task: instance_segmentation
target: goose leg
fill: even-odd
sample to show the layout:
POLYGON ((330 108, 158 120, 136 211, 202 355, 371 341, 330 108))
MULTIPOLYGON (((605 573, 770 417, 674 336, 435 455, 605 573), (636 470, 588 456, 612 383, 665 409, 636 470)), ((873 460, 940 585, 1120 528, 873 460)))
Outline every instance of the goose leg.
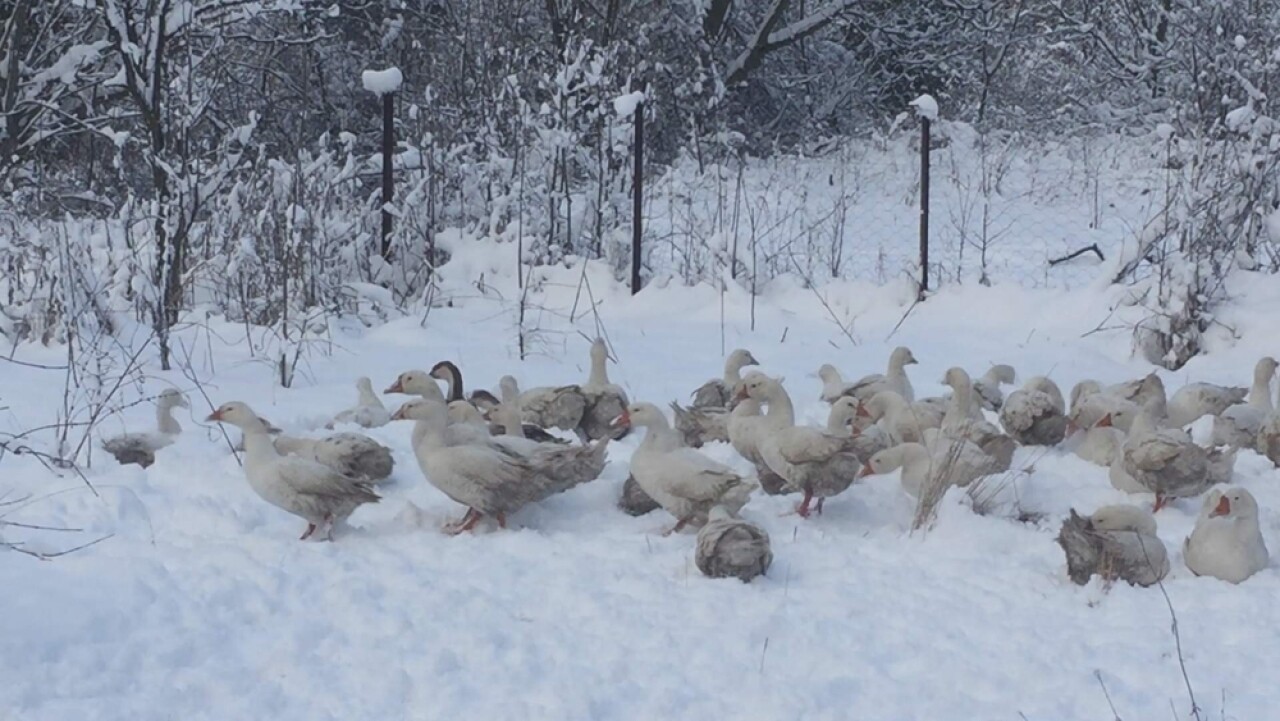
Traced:
POLYGON ((500 512, 495 514, 495 518, 500 528, 506 529, 506 520, 505 513, 500 512))
POLYGON ((334 518, 332 513, 328 513, 325 517, 324 521, 325 525, 325 540, 332 542, 333 540, 333 536, 334 518))
MULTIPOLYGON (((803 498, 795 512, 803 518, 809 518, 810 514, 809 506, 813 497, 813 493, 811 489, 805 489, 803 498)), ((819 514, 821 507, 822 499, 819 499, 819 514)))
POLYGON ((455 524, 449 524, 444 527, 444 532, 449 535, 457 535, 464 532, 472 530, 483 515, 473 509, 469 508, 467 512, 461 520, 455 524))
POLYGON ((670 529, 669 529, 661 534, 665 537, 680 532, 689 521, 689 517, 687 517, 678 519, 675 525, 670 529))
POLYGON ((1157 493, 1155 503, 1152 512, 1155 513, 1159 511, 1167 505, 1169 500, 1167 497, 1162 494, 1157 493))
POLYGON ((823 511, 824 501, 825 503, 825 497, 819 497, 816 506, 815 510, 818 515, 822 515, 823 511))
POLYGON ((308 523, 307 529, 304 533, 298 540, 306 540, 313 535, 317 527, 315 523, 308 523))

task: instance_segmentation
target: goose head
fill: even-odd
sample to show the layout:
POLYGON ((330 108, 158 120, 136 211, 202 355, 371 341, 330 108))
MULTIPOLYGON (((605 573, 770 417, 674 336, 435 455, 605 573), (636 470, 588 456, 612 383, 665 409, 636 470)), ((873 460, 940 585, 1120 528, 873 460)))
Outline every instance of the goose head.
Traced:
POLYGON ((1071 408, 1075 411, 1085 399, 1101 392, 1101 387, 1100 383, 1094 380, 1084 380, 1075 384, 1072 389, 1070 395, 1071 408))
POLYGON ((1255 367, 1254 380, 1268 385, 1271 380, 1280 366, 1274 358, 1267 356, 1259 360, 1255 367))
POLYGON ((1103 506, 1096 510, 1090 517, 1090 521, 1094 529, 1101 531, 1132 531, 1154 536, 1158 530, 1154 516, 1150 512, 1136 506, 1125 504, 1103 506))
POLYGON ((952 367, 946 371, 942 380, 944 384, 950 386, 954 391, 962 387, 967 387, 971 386, 971 379, 969 375, 963 368, 957 367, 952 367))
POLYGON ((590 354, 591 360, 595 363, 603 364, 610 359, 608 348, 603 338, 597 337, 592 343, 590 350, 590 354))
POLYGON ((900 394, 891 390, 885 390, 879 392, 861 404, 860 415, 877 420, 889 414, 906 408, 907 404, 900 394))
POLYGON ((831 364, 823 364, 817 371, 818 378, 826 384, 837 384, 842 382, 842 377, 838 370, 831 364))
POLYGON ((220 406, 206 418, 206 421, 228 423, 237 427, 247 433, 259 432, 266 433, 270 428, 269 424, 262 420, 247 404, 237 401, 231 401, 220 406))
POLYGON ((1011 365, 1005 364, 995 364, 987 372, 984 377, 990 381, 999 384, 1013 384, 1016 379, 1016 371, 1011 365))
POLYGON ((179 407, 186 408, 190 408, 189 403, 185 396, 180 392, 171 388, 167 388, 161 391, 157 399, 157 405, 167 408, 179 407))
POLYGON ((611 422, 611 427, 616 429, 636 427, 653 427, 667 424, 666 418, 658 408, 653 403, 637 402, 626 407, 620 415, 611 422))
POLYGON ((446 382, 451 389, 457 389, 460 394, 461 379, 461 375, 460 371, 456 365, 449 361, 440 361, 433 366, 429 374, 432 378, 446 382))
POLYGON ((738 394, 739 399, 749 398, 766 404, 776 393, 780 386, 776 380, 758 372, 753 372, 743 377, 738 394))
POLYGON ((917 364, 918 362, 910 349, 904 346, 899 346, 891 353, 890 360, 890 365, 894 368, 900 369, 907 365, 917 364))
POLYGON ((392 385, 386 389, 383 393, 396 393, 421 396, 427 398, 444 402, 444 396, 439 387, 428 373, 420 370, 411 370, 400 374, 392 385))
POLYGON ((510 375, 505 375, 499 380, 499 386, 502 403, 511 403, 516 402, 520 394, 518 383, 514 377, 510 375))
MULTIPOLYGON (((1224 517, 1257 520, 1259 514, 1259 510, 1256 500, 1249 491, 1238 487, 1231 487, 1222 490, 1219 494, 1215 494, 1217 500, 1208 514, 1209 517, 1224 517)), ((1207 504, 1213 501, 1213 497, 1207 500, 1207 504)))
POLYGON ((858 414, 860 405, 857 399, 849 396, 843 396, 832 403, 828 421, 828 431, 844 433, 850 431, 850 423, 858 414))
POLYGON ((756 366, 761 365, 749 350, 739 348, 734 350, 728 357, 728 364, 733 367, 740 369, 747 366, 756 366))
POLYGON ((448 409, 442 401, 425 398, 417 398, 406 402, 391 415, 391 420, 407 420, 435 422, 442 425, 448 422, 448 409))
POLYGON ((916 443, 906 443, 877 452, 868 459, 860 472, 858 477, 873 475, 878 475, 890 473, 900 468, 906 463, 909 454, 915 451, 923 452, 923 446, 916 443))

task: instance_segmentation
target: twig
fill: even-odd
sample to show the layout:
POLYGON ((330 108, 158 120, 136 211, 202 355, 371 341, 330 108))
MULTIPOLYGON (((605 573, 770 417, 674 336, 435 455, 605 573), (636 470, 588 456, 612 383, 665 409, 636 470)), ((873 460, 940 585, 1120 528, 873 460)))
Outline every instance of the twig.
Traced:
POLYGON ((1095 670, 1094 675, 1100 686, 1113 715, 1113 721, 1123 721, 1115 706, 1099 670, 1095 670))
POLYGON ((21 547, 21 544, 16 543, 0 542, 0 547, 7 548, 40 560, 50 560, 86 549, 110 538, 113 537, 113 534, 101 537, 89 542, 60 551, 48 553, 36 551, 32 551, 21 547))
POLYGON ((890 340, 896 333, 915 308, 920 304, 921 301, 918 297, 911 305, 895 325, 891 331, 886 337, 886 341, 890 340))
POLYGON ((1055 266, 1073 259, 1089 252, 1095 253, 1101 261, 1106 261, 1105 256, 1096 243, 1089 246, 1079 249, 1067 255, 1052 259, 1047 262, 1051 266, 1055 266))

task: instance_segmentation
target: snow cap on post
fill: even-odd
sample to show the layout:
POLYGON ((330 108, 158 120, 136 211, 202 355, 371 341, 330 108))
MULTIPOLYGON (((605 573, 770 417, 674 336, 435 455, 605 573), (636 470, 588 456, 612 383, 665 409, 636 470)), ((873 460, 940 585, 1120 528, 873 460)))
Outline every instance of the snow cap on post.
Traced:
POLYGON ((908 104, 915 108, 918 116, 932 121, 936 121, 938 116, 938 105, 936 100, 929 94, 922 94, 908 104))
POLYGON ((636 91, 616 97, 613 101, 615 112, 619 119, 624 119, 633 115, 640 103, 644 102, 646 99, 645 93, 641 91, 636 91))
POLYGON ((394 93, 398 91, 403 81, 402 72, 396 67, 391 67, 384 70, 367 70, 362 72, 362 81, 364 89, 381 97, 389 93, 394 93))

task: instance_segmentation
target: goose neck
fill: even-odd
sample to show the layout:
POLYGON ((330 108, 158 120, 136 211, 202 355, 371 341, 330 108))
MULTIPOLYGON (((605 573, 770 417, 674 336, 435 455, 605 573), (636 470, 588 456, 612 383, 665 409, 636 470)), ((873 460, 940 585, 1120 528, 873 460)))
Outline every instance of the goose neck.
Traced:
POLYGON ((173 416, 172 411, 172 406, 166 403, 160 403, 156 407, 158 431, 162 434, 171 435, 175 435, 181 432, 181 426, 173 416))
POLYGON ((592 387, 599 387, 609 385, 609 380, 606 367, 607 359, 603 354, 593 354, 591 360, 591 367, 588 382, 592 387))
POLYGON ((766 414, 768 418, 784 421, 790 425, 794 425, 794 409, 792 401, 787 393, 780 385, 770 390, 770 395, 766 400, 768 407, 766 414))

